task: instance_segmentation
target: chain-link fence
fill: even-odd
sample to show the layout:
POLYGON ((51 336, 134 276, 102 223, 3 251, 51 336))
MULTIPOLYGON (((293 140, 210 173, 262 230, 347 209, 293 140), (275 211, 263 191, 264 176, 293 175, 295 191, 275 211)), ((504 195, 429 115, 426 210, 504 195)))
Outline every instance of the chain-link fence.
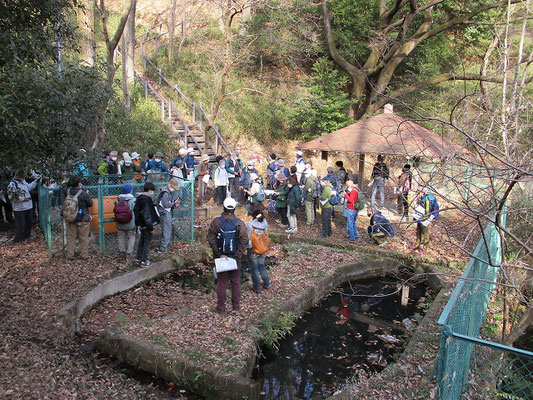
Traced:
MULTIPOLYGON (((139 182, 133 175, 89 176, 83 178, 84 185, 93 201, 93 205, 89 210, 91 216, 89 242, 89 248, 93 251, 110 254, 118 252, 117 231, 113 209, 118 195, 122 193, 123 184, 131 183, 133 187, 133 195, 143 192, 144 181, 139 182)), ((61 216, 61 212, 66 194, 66 187, 55 185, 51 187, 40 185, 38 189, 39 199, 39 220, 41 228, 44 233, 50 255, 61 253, 66 248, 67 224, 61 216)), ((172 222, 173 227, 172 240, 181 240, 193 242, 194 238, 194 181, 180 181, 178 190, 173 192, 174 199, 179 198, 179 208, 174 210, 172 222)), ((157 201, 161 188, 167 184, 169 178, 168 174, 151 174, 144 179, 153 183, 156 188, 153 195, 154 205, 157 201)), ((160 235, 160 228, 156 227, 152 243, 156 244, 160 235)))
POLYGON ((502 257, 502 249, 500 236, 495 226, 491 223, 485 230, 476 247, 472 258, 439 319, 439 323, 442 327, 440 352, 437 368, 437 399, 446 400, 465 398, 472 399, 533 399, 533 353, 523 350, 484 340, 478 338, 481 326, 485 319, 491 293, 495 286, 500 269, 490 266, 500 264, 502 257))

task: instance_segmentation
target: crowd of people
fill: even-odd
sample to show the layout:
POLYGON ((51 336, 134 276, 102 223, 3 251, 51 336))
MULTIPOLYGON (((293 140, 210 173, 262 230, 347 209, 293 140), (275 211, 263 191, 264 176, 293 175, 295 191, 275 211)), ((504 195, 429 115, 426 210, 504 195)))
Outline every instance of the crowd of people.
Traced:
MULTIPOLYGON (((225 312, 225 291, 227 280, 231 283, 233 309, 238 310, 240 306, 241 259, 245 254, 251 274, 254 292, 259 292, 270 287, 270 281, 265 265, 265 255, 268 250, 268 231, 267 214, 275 216, 276 222, 289 234, 298 232, 299 223, 314 225, 319 212, 321 221, 321 239, 332 236, 332 221, 336 207, 346 219, 346 240, 356 242, 360 238, 356 223, 359 212, 366 208, 370 221, 367 231, 370 238, 375 244, 382 246, 395 234, 392 224, 382 212, 385 205, 385 188, 390 178, 390 170, 383 155, 379 155, 371 173, 371 197, 369 205, 359 185, 359 176, 345 170, 343 161, 337 161, 334 167, 327 167, 325 176, 321 177, 310 160, 304 160, 302 151, 296 151, 294 162, 290 165, 273 153, 268 156, 262 166, 260 156, 253 155, 244 163, 235 150, 226 156, 218 155, 212 163, 206 154, 199 161, 195 160, 193 148, 182 148, 168 166, 161 152, 149 153, 147 159, 141 160, 140 154, 124 152, 119 161, 117 151, 103 153, 101 162, 92 171, 82 159, 74 162, 74 173, 64 187, 62 214, 67 226, 66 256, 70 261, 74 257, 76 240, 79 240, 80 258, 87 259, 90 216, 89 210, 93 202, 82 182, 85 177, 95 174, 108 177, 110 184, 119 182, 117 175, 128 175, 128 179, 122 179, 122 192, 116 199, 114 209, 119 253, 126 258, 136 258, 144 268, 150 266, 149 254, 154 228, 158 225, 162 228, 157 250, 161 253, 167 253, 172 233, 172 210, 180 208, 180 181, 197 181, 198 204, 206 206, 208 188, 213 190, 213 202, 223 208, 223 214, 211 222, 208 233, 208 241, 216 258, 235 259, 235 269, 218 271, 216 312, 225 312), (235 210, 242 205, 253 219, 247 224, 235 216, 235 210), (143 183, 143 193, 133 194, 133 183, 143 183), (168 183, 157 190, 153 182, 168 179, 168 183), (137 235, 139 239, 136 253, 134 247, 137 235), (380 203, 376 203, 378 191, 380 203)), ((417 225, 415 251, 424 255, 429 246, 429 225, 438 215, 438 202, 428 186, 418 187, 410 165, 406 163, 394 183, 398 215, 409 220, 409 211, 417 225), (412 201, 411 194, 418 195, 418 201, 412 201)), ((36 219, 36 187, 41 178, 34 173, 27 179, 16 174, 10 177, 3 173, 0 188, 0 219, 15 223, 15 243, 29 239, 31 228, 36 219)))

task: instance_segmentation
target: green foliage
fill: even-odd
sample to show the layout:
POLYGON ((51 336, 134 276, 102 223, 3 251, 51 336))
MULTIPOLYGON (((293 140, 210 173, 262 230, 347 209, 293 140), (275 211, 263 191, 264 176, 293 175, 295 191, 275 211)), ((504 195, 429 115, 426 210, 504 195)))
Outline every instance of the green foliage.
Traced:
POLYGON ((125 313, 121 312, 118 312, 115 317, 115 321, 121 324, 125 324, 129 322, 129 318, 128 317, 125 313))
POLYGON ((275 317, 275 307, 270 310, 260 322, 258 328, 260 329, 253 335, 255 341, 263 344, 273 351, 277 351, 279 348, 279 341, 287 335, 295 325, 296 316, 292 312, 282 313, 275 317))
POLYGON ((289 130, 293 136, 307 140, 326 134, 341 128, 352 122, 347 114, 350 103, 348 95, 344 90, 348 80, 347 76, 335 69, 332 62, 326 59, 320 59, 312 66, 313 75, 304 81, 304 86, 308 87, 309 93, 296 101, 294 106, 289 112, 289 130))
POLYGON ((130 116, 127 114, 121 102, 117 98, 112 99, 106 113, 106 121, 105 121, 107 133, 105 147, 109 149, 116 149, 120 152, 126 151, 131 152, 136 151, 142 154, 149 152, 162 151, 167 157, 171 157, 172 141, 169 137, 169 127, 161 122, 161 112, 158 104, 154 102, 151 98, 145 99, 144 94, 141 87, 135 86, 132 90, 132 103, 130 116))

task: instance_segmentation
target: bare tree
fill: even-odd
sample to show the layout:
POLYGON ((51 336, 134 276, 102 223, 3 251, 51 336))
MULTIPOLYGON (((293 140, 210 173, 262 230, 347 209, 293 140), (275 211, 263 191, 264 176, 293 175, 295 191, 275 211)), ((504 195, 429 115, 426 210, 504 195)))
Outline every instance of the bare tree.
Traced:
POLYGON ((122 57, 123 83, 124 101, 124 105, 127 112, 129 113, 131 108, 130 87, 134 84, 134 77, 135 41, 135 22, 136 2, 134 1, 130 10, 124 30, 123 34, 122 57))
POLYGON ((81 3, 77 10, 77 17, 79 33, 80 61, 91 67, 94 65, 95 59, 94 21, 94 4, 93 0, 88 0, 81 3))

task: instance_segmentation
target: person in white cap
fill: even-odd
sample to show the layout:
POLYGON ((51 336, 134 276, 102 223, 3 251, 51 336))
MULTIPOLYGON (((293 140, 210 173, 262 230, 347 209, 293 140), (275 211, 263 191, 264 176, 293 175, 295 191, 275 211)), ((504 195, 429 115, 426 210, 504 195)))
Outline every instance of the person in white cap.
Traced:
POLYGON ((258 174, 254 173, 250 173, 251 185, 249 190, 245 190, 248 200, 246 207, 247 211, 252 215, 253 210, 258 209, 262 210, 263 208, 262 202, 266 199, 266 195, 264 189, 264 187, 260 181, 258 174))
POLYGON ((259 175, 257 169, 255 168, 255 164, 253 160, 249 160, 246 167, 242 172, 240 181, 239 192, 239 202, 242 206, 246 203, 247 197, 247 192, 252 186, 253 180, 251 179, 251 175, 254 174, 257 176, 259 175))
POLYGON ((137 181, 135 182, 141 183, 145 174, 145 173, 142 167, 142 163, 140 159, 140 154, 136 152, 133 152, 131 156, 133 165, 133 170, 135 173, 133 178, 137 181))
POLYGON ((199 164, 199 162, 194 160, 194 156, 193 154, 195 150, 191 147, 187 148, 187 153, 184 159, 184 162, 187 169, 187 179, 190 181, 194 180, 194 170, 195 166, 199 164))
POLYGON ((130 156, 128 152, 123 152, 122 155, 122 159, 119 163, 119 167, 121 171, 122 174, 129 174, 133 173, 133 161, 131 156, 130 156))
POLYGON ((305 164, 305 160, 303 158, 303 152, 299 150, 295 152, 296 158, 294 166, 296 167, 296 177, 298 182, 300 182, 302 177, 303 172, 306 168, 305 164))
POLYGON ((226 198, 227 194, 227 190, 229 183, 228 173, 226 168, 226 164, 223 158, 218 162, 218 166, 213 174, 214 178, 213 179, 215 187, 215 195, 214 200, 216 204, 220 207, 223 203, 226 198))
POLYGON ((217 284, 216 288, 217 296, 217 305, 214 311, 220 314, 225 314, 226 310, 226 291, 227 281, 230 280, 232 294, 231 301, 234 312, 240 310, 241 290, 241 259, 246 250, 248 243, 248 237, 247 228, 244 222, 238 218, 234 214, 237 203, 233 198, 229 197, 224 200, 223 205, 224 209, 220 217, 215 218, 211 223, 208 232, 208 242, 213 252, 214 258, 231 258, 235 259, 238 269, 217 273, 217 284))

